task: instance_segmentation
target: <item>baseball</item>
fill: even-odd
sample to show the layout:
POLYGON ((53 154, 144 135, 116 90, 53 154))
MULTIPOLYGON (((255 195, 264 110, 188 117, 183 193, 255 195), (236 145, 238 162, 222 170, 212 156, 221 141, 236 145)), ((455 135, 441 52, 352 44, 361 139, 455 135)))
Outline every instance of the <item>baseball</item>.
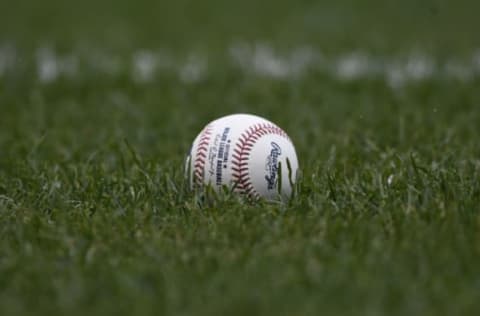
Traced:
POLYGON ((213 187, 217 193, 225 186, 249 198, 272 200, 290 198, 297 178, 298 162, 294 145, 288 136, 280 127, 265 119, 257 116, 246 114, 234 114, 217 119, 208 124, 195 139, 186 162, 187 173, 192 189, 208 186, 213 187))

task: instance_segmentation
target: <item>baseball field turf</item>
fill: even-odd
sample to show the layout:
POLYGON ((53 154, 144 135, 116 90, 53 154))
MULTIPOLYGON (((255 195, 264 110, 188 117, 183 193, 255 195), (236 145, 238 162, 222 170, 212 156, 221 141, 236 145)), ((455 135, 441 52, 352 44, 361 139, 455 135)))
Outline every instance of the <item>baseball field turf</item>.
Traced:
POLYGON ((272 1, 185 1, 98 1, 0 1, 0 315, 480 315, 480 25, 478 1, 387 1, 272 1), (288 203, 250 203, 228 194, 208 199, 189 191, 184 175, 184 160, 194 138, 210 120, 232 113, 253 113, 275 122, 289 134, 296 147, 301 170, 297 196, 288 203))

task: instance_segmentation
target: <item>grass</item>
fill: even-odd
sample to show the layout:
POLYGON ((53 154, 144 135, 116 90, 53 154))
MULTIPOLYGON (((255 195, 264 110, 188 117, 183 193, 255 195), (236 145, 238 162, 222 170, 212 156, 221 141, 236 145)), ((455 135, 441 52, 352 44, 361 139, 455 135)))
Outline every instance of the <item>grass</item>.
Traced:
MULTIPOLYGON (((66 13, 44 25, 29 19, 38 29, 29 29, 6 18, 11 27, 5 38, 18 46, 21 61, 17 69, 0 78, 0 315, 133 315, 161 314, 174 315, 319 315, 476 315, 480 307, 478 302, 480 254, 480 149, 478 142, 480 116, 478 76, 469 81, 437 78, 412 82, 396 90, 381 78, 344 82, 314 70, 297 80, 280 80, 239 72, 221 57, 211 62, 209 76, 189 84, 168 72, 140 85, 122 70, 113 76, 86 67, 75 77, 44 84, 36 78, 35 51, 24 42, 52 42, 58 50, 73 50, 90 35, 92 25, 81 24, 80 14, 66 13), (286 205, 260 204, 252 206, 232 197, 205 204, 185 189, 183 159, 194 137, 209 120, 234 112, 249 112, 264 116, 284 127, 296 144, 302 171, 298 197, 286 205), (75 24, 54 31, 68 14, 74 14, 75 24)), ((303 20, 310 8, 308 1, 297 6, 284 2, 270 15, 261 12, 242 34, 242 22, 234 19, 228 23, 211 12, 212 29, 226 22, 228 27, 215 39, 208 27, 197 30, 179 22, 157 21, 154 25, 178 26, 177 32, 185 31, 185 39, 161 37, 179 55, 199 46, 193 38, 197 35, 204 40, 200 50, 214 57, 233 35, 255 39, 255 27, 262 25, 260 17, 271 16, 270 30, 259 31, 257 40, 271 39, 274 46, 311 43, 315 46, 325 44, 316 37, 316 24, 298 25, 290 21, 303 20), (292 35, 306 31, 298 41, 292 35), (290 29, 283 38, 279 30, 290 29), (281 22, 274 17, 290 17, 281 22)), ((156 46, 152 29, 139 39, 132 35, 148 30, 152 25, 135 20, 150 11, 147 2, 129 15, 125 4, 120 5, 106 20, 108 27, 94 35, 90 45, 125 56, 140 45, 156 46), (107 35, 119 28, 130 30, 122 41, 118 33, 109 40, 107 35)), ((357 45, 361 48, 396 52, 419 48, 409 32, 386 29, 379 44, 367 27, 358 31, 365 45, 353 42, 318 22, 318 30, 333 38, 331 53, 357 45), (399 42, 388 36, 399 33, 399 42)), ((456 47, 437 53, 462 55, 476 49, 472 31, 459 38, 446 36, 424 43, 426 51, 453 43, 456 47)), ((329 9, 348 21, 348 2, 329 9)), ((67 10, 53 1, 35 14, 67 10)), ((370 16, 365 7, 357 19, 366 22, 370 16)), ((210 17, 207 8, 193 15, 210 17)), ((217 10, 234 16, 230 9, 220 6, 217 10)), ((435 32, 425 27, 418 37, 435 32)), ((442 9, 438 19, 450 19, 442 9)), ((466 18, 457 28, 473 23, 466 18)), ((449 8, 449 3, 435 3, 441 8, 449 8)), ((453 11, 458 13, 469 10, 460 6, 453 11)), ((98 26, 101 19, 90 18, 98 26)), ((123 57, 122 69, 128 68, 123 57)))

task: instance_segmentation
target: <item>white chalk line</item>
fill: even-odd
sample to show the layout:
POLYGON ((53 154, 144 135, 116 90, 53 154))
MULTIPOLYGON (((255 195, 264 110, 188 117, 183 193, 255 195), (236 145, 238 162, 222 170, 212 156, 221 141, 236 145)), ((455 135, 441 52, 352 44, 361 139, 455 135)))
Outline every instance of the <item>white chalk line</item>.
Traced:
MULTIPOLYGON (((83 74, 90 73, 115 77, 127 74, 136 84, 144 84, 154 82, 158 76, 164 74, 177 76, 179 80, 187 84, 202 81, 217 67, 231 66, 248 76, 256 76, 274 80, 300 80, 307 77, 311 72, 321 73, 341 82, 350 82, 371 79, 385 80, 391 88, 400 88, 408 84, 413 84, 430 80, 458 80, 464 82, 469 82, 480 77, 480 50, 474 52, 467 58, 453 58, 442 60, 418 51, 400 56, 388 56, 380 57, 361 50, 343 53, 336 56, 327 56, 317 49, 305 45, 285 52, 276 50, 268 43, 254 43, 240 42, 232 44, 224 54, 222 62, 217 63, 205 53, 193 52, 179 56, 165 51, 139 50, 128 56, 113 55, 97 49, 92 49, 87 53, 83 52, 59 53, 50 46, 39 47, 35 52, 31 68, 33 68, 40 83, 47 84, 66 79, 74 80, 83 74)), ((8 79, 8 74, 25 70, 25 62, 21 60, 21 54, 11 44, 0 45, 0 79, 8 79)))

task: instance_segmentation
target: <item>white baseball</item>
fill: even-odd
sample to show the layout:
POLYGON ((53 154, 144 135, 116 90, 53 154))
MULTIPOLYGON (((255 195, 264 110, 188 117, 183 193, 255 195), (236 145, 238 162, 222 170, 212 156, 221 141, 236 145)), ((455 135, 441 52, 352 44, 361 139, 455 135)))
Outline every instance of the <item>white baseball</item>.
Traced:
POLYGON ((195 139, 186 164, 191 187, 211 186, 218 192, 225 186, 249 197, 255 199, 264 198, 268 200, 291 197, 294 185, 297 178, 298 162, 294 146, 287 134, 275 124, 261 117, 245 114, 236 114, 223 117, 208 124, 195 139))

